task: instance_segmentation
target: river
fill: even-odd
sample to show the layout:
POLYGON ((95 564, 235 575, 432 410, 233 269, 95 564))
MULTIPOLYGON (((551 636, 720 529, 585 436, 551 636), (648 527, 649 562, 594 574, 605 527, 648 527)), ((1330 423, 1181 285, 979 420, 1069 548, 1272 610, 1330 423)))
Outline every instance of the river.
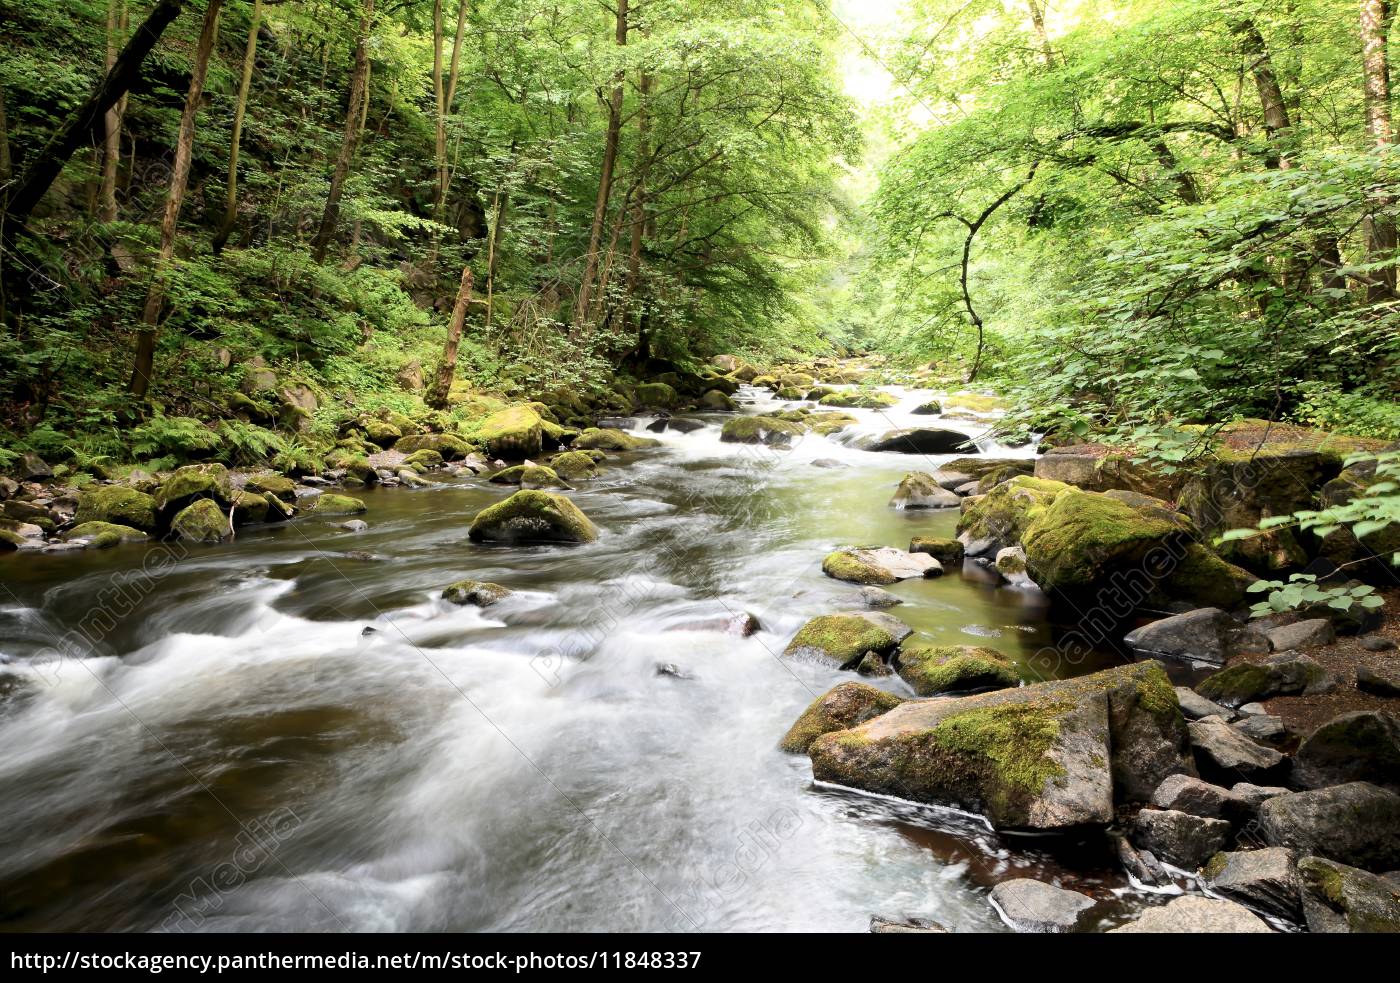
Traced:
MULTIPOLYGON (((835 438, 806 437, 786 452, 720 443, 721 415, 698 415, 703 430, 660 433, 661 448, 610 456, 603 475, 570 495, 604 532, 594 545, 505 549, 467 541, 473 513, 509 492, 480 478, 443 479, 432 488, 367 490, 369 530, 355 534, 318 519, 240 530, 237 541, 216 547, 125 546, 98 552, 0 556, 0 922, 7 930, 642 931, 865 931, 871 914, 929 917, 956 931, 1003 929, 985 895, 1003 877, 1035 875, 1131 906, 1133 895, 1100 843, 1002 837, 971 816, 814 786, 807 757, 781 754, 775 744, 812 699, 853 675, 779 657, 788 638, 809 616, 860 607, 856 587, 824 578, 819 563, 832 547, 857 544, 905 545, 913 535, 953 535, 957 512, 897 512, 886 505, 901 476, 947 459, 856 451, 835 438), (485 611, 439 601, 441 588, 462 577, 499 582, 519 593, 485 611), (694 628, 745 611, 764 627, 749 639, 694 628)), ((906 603, 891 612, 938 643, 991 645, 1023 661, 1056 635, 1039 595, 999 587, 970 565, 966 573, 891 587, 906 603)), ((931 394, 894 389, 902 401, 889 411, 852 411, 869 432, 937 419, 908 414, 931 394)), ((766 392, 743 390, 747 413, 779 407, 766 392)), ((984 443, 985 454, 1028 454, 984 443)))

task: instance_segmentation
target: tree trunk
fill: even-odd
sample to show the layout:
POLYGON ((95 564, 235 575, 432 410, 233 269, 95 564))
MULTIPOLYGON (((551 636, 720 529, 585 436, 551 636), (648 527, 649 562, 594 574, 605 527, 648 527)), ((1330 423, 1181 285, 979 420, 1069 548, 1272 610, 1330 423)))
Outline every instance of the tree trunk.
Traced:
POLYGON ((150 14, 128 41, 101 82, 39 154, 4 202, 7 234, 27 221, 29 215, 79 147, 91 143, 106 114, 127 92, 139 76, 142 63, 168 26, 185 6, 185 0, 158 0, 150 14))
POLYGON ((228 175, 226 185, 225 207, 223 219, 212 243, 212 250, 216 256, 221 252, 234 227, 237 216, 237 184, 241 134, 255 62, 256 49, 262 14, 262 0, 254 0, 251 15, 251 19, 232 125, 228 175))
MULTIPOLYGON (((623 86, 623 75, 618 73, 608 106, 608 119, 603 160, 585 264, 576 305, 576 319, 581 321, 587 318, 590 310, 594 280, 598 274, 599 252, 606 222, 609 201, 619 142, 624 93, 623 86)), ((628 29, 628 0, 617 0, 615 38, 618 46, 626 46, 628 29)))
MULTIPOLYGON (((640 281, 642 254, 646 228, 646 193, 650 166, 649 111, 648 102, 652 85, 652 76, 643 70, 639 80, 639 96, 641 103, 638 112, 638 172, 634 199, 626 285, 626 297, 627 315, 630 319, 640 281)), ((641 325, 639 319, 639 346, 641 341, 641 325)))
MULTIPOLYGON (((1233 30, 1242 40, 1243 50, 1252 60, 1248 67, 1255 82, 1262 107, 1265 129, 1272 143, 1285 142, 1292 128, 1287 106, 1265 40, 1253 21, 1247 19, 1237 23, 1233 30)), ((1291 164, 1287 157, 1287 147, 1279 147, 1276 157, 1271 158, 1270 165, 1280 169, 1288 170, 1291 164)))
POLYGON ((12 165, 8 137, 8 129, 5 106, 3 87, 0 87, 0 182, 8 182, 12 175, 12 165))
POLYGON ((464 37, 468 7, 468 0, 460 0, 457 17, 456 29, 449 71, 449 77, 446 95, 446 109, 448 114, 452 114, 459 76, 460 60, 464 37))
POLYGON ((361 100, 367 97, 366 91, 369 71, 368 40, 374 13, 374 0, 366 0, 358 27, 342 144, 334 167, 322 217, 311 247, 312 259, 318 263, 323 263, 336 230, 343 190, 358 143, 361 114, 361 100))
POLYGON ((440 220, 446 192, 447 171, 446 156, 446 94, 443 70, 443 17, 442 0, 433 0, 432 29, 433 53, 432 76, 435 104, 435 158, 436 186, 434 216, 440 220))
MULTIPOLYGON (((116 221, 118 214, 116 198, 116 189, 120 151, 120 136, 127 98, 125 94, 104 114, 104 138, 101 176, 98 200, 98 220, 109 223, 116 221)), ((118 37, 127 28, 127 14, 125 3, 120 0, 109 0, 107 15, 107 50, 105 68, 109 72, 115 63, 118 52, 118 37)))
MULTIPOLYGON (((1391 25, 1392 11, 1388 0, 1361 0, 1361 34, 1363 49, 1366 118, 1369 133, 1377 148, 1386 149, 1393 141, 1390 105, 1390 76, 1388 64, 1387 37, 1391 25)), ((1397 239, 1395 223, 1389 216, 1375 215, 1367 220, 1367 249, 1369 262, 1385 262, 1387 266, 1367 276, 1367 296, 1372 303, 1388 300, 1396 295, 1396 269, 1393 262, 1397 239)), ((1386 195, 1377 202, 1378 209, 1384 210, 1392 204, 1392 196, 1386 195)))
POLYGON ((472 290, 472 274, 469 266, 464 266, 449 326, 443 354, 432 390, 427 401, 431 407, 439 409, 446 407, 455 372, 459 347, 472 290))
POLYGON ((187 186, 198 111, 211 52, 216 40, 222 0, 209 0, 198 40, 190 82, 178 132, 174 162, 161 225, 161 243, 138 330, 133 371, 128 388, 135 399, 144 399, 150 387, 159 317, 164 297, 164 270, 174 255, 179 216, 187 186))

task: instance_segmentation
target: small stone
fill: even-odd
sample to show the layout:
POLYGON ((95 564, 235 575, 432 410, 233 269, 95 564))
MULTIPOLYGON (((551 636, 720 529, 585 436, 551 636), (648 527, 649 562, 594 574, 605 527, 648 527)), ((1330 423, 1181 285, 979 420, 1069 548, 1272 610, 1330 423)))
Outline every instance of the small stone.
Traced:
POLYGON ((991 891, 991 900, 1006 924, 1018 932, 1037 933, 1060 933, 1074 931, 1083 913, 1095 905, 1095 900, 1081 893, 1026 878, 1018 878, 999 883, 991 891))
POLYGON ((353 519, 336 525, 337 528, 354 533, 359 533, 365 531, 369 528, 367 522, 357 519, 353 519))
POLYGON ((1396 641, 1387 637, 1379 635, 1367 635, 1359 639, 1360 645, 1368 651, 1377 652, 1394 651, 1398 646, 1396 641))
POLYGON ((1203 777, 1210 778, 1218 775, 1234 779, 1257 778, 1273 774, 1284 762, 1284 756, 1275 750, 1260 746, 1217 716, 1187 723, 1197 765, 1203 777))
POLYGON ((1310 619, 1274 628, 1265 633, 1275 651, 1280 651, 1318 647, 1330 644, 1335 640, 1335 632, 1331 623, 1326 619, 1310 619))
POLYGON ((880 587, 868 586, 861 589, 860 594, 861 599, 865 606, 873 608, 886 608, 895 606, 905 603, 902 599, 880 587))
POLYGON ((1240 781, 1230 788, 1232 794, 1245 801, 1251 809, 1257 811, 1258 807, 1270 799, 1280 795, 1289 794, 1291 790, 1281 786, 1262 786, 1240 781))
POLYGON ((1192 689, 1185 687, 1175 687, 1181 711, 1188 719, 1201 719, 1212 716, 1218 716, 1228 721, 1234 718, 1233 712, 1201 696, 1192 689))
POLYGON ((1356 673, 1356 684, 1360 690, 1376 695, 1386 697, 1400 697, 1400 670, 1392 669, 1374 669, 1367 667, 1360 667, 1356 673))
POLYGON ((926 919, 914 918, 899 920, 891 919, 880 916, 871 916, 869 932, 873 934, 949 934, 947 929, 938 923, 926 919))
POLYGON ((1286 740, 1290 734, 1281 717, 1266 714, 1248 716, 1234 725, 1238 731, 1258 743, 1270 745, 1279 744, 1286 740))

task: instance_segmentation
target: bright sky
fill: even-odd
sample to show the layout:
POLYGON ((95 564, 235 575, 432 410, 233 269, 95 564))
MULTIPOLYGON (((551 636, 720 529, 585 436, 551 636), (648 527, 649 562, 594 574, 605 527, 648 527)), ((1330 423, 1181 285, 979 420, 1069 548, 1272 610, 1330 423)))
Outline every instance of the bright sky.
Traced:
MULTIPOLYGON (((833 0, 832 7, 834 13, 851 31, 869 44, 872 49, 879 50, 882 39, 899 19, 899 13, 903 0, 833 0)), ((861 45, 848 34, 846 49, 842 61, 842 69, 848 94, 864 105, 873 105, 889 98, 894 81, 889 72, 862 50, 861 45)))

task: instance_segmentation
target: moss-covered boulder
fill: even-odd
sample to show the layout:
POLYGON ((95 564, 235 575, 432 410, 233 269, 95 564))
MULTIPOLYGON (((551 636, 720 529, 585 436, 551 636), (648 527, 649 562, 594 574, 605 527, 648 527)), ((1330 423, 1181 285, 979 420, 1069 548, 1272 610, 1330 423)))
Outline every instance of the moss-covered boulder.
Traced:
POLYGON ((147 533, 129 526, 94 520, 82 523, 66 531, 62 537, 66 542, 86 541, 91 548, 108 548, 124 543, 146 541, 149 537, 147 533))
POLYGON ((809 429, 820 436, 829 436, 859 422, 854 416, 840 411, 812 412, 805 416, 802 422, 809 429))
POLYGON ((411 456, 420 451, 427 450, 435 452, 444 460, 456 460, 467 457, 476 449, 464 439, 454 434, 442 433, 409 434, 394 443, 393 448, 398 451, 411 456))
POLYGON ((946 569, 961 567, 965 554, 965 546, 960 540, 940 537, 913 537, 909 546, 909 553, 924 553, 933 557, 946 569))
POLYGON ((282 475, 269 472, 249 475, 244 487, 246 491, 258 493, 270 493, 284 499, 294 499, 296 494, 296 485, 293 480, 282 475))
POLYGON ((745 416, 727 421, 722 429, 720 438, 722 442, 766 445, 779 447, 788 446, 796 439, 800 439, 805 432, 805 428, 802 424, 773 417, 761 416, 745 416))
POLYGON ((490 476, 489 481, 498 484, 513 485, 528 489, 551 488, 569 488, 553 468, 540 465, 527 464, 508 467, 490 476))
POLYGON ((1250 572, 1223 559, 1211 547, 1198 543, 1189 543, 1165 576, 1158 581, 1154 595, 1157 604, 1162 605, 1175 601, 1185 602, 1193 605, 1231 610, 1241 606, 1247 598, 1248 589, 1258 578, 1250 572))
POLYGON ((435 450, 424 448, 406 456, 401 463, 401 467, 407 467, 419 473, 440 468, 445 464, 442 454, 435 450))
POLYGON ((843 391, 832 393, 821 398, 818 405, 843 408, 876 409, 888 408, 897 404, 898 399, 892 395, 881 391, 860 391, 843 391))
POLYGON ((367 507, 362 500, 349 496, 327 492, 314 497, 302 508, 305 513, 321 516, 332 516, 361 514, 367 512, 367 507))
POLYGON ((1393 875, 1386 877, 1319 857, 1305 857, 1299 862, 1297 871, 1304 915, 1309 931, 1313 933, 1400 934, 1400 888, 1393 875))
POLYGON ((712 412, 733 412, 739 409, 738 404, 727 394, 717 389, 711 389, 701 397, 698 404, 700 409, 712 412))
POLYGON ((920 696, 931 696, 946 693, 1005 688, 1020 685, 1021 675, 1015 664, 1003 654, 990 648, 969 646, 917 646, 905 645, 895 659, 895 667, 900 677, 920 696))
MULTIPOLYGON (((1209 539, 1229 529, 1255 527, 1262 518, 1317 508, 1321 502, 1320 489, 1341 474, 1346 456, 1359 451, 1380 449, 1382 443, 1284 424, 1247 420, 1228 425, 1217 434, 1210 452, 1182 489, 1178 500, 1209 539)), ((1264 535, 1221 545, 1222 557, 1256 573, 1270 575, 1304 565, 1309 554, 1290 529, 1275 529, 1264 535)))
POLYGON ((862 614, 838 614, 815 617, 804 624, 789 643, 783 653, 786 657, 813 660, 833 665, 838 668, 854 667, 868 651, 883 656, 893 652, 898 645, 899 639, 884 625, 862 614))
POLYGON ((1209 676, 1195 687, 1199 694, 1215 703, 1232 708, 1278 696, 1300 694, 1326 686, 1329 679, 1324 667, 1304 655, 1275 662, 1239 662, 1209 676))
POLYGON ((640 437, 620 430, 608 428, 588 428, 573 442, 572 447, 578 450, 595 450, 624 452, 660 446, 660 441, 653 438, 640 437))
POLYGON ((816 380, 812 375, 802 372, 787 372, 780 375, 778 379, 780 386, 804 390, 809 390, 816 385, 816 380))
MULTIPOLYGON (((973 500, 965 500, 958 524, 958 537, 970 556, 993 555, 1002 548, 1019 543, 1026 529, 1048 509, 1058 495, 1070 487, 1062 483, 1021 476, 999 485, 987 494, 973 500)), ((966 472, 965 468, 959 467, 958 471, 966 472)))
POLYGON ((1060 481, 1091 491, 1128 490, 1167 500, 1174 499, 1181 489, 1185 472, 1181 470, 1168 474, 1149 463, 1143 462, 1131 451, 1099 443, 1085 443, 1065 447, 1049 448, 1035 463, 1034 473, 1036 477, 1060 481))
POLYGON ((1340 714, 1319 727, 1303 741, 1294 758, 1291 779, 1293 784, 1306 788, 1320 788, 1355 781, 1364 781, 1400 792, 1400 718, 1381 710, 1364 710, 1340 714))
POLYGON ((501 502, 482 510, 474 517, 468 535, 473 541, 508 542, 556 542, 587 543, 596 540, 598 532, 595 526, 574 503, 564 496, 547 492, 530 490, 518 492, 501 502))
POLYGON ((400 428, 386 421, 374 418, 366 418, 360 422, 360 426, 369 441, 380 447, 388 448, 393 446, 404 434, 400 428))
POLYGON ((959 496, 943 487, 936 476, 925 472, 912 472, 905 475, 889 503, 889 507, 899 510, 958 508, 962 501, 959 496))
POLYGON ((233 512, 233 518, 235 525, 257 524, 267 521, 269 517, 269 506, 267 494, 243 490, 234 493, 233 512))
POLYGON ((226 507, 232 504, 234 491, 230 475, 225 465, 214 463, 185 466, 177 470, 164 481, 155 497, 156 510, 167 517, 198 500, 210 500, 226 507))
POLYGON ((865 585, 888 585, 902 580, 939 576, 943 571, 938 561, 928 554, 904 552, 891 548, 849 548, 828 553, 823 562, 822 570, 825 575, 834 579, 865 585))
POLYGON ((640 383, 635 389, 635 398, 638 405, 645 408, 653 408, 668 409, 677 405, 679 398, 675 389, 670 385, 664 382, 640 383))
POLYGON ((489 456, 506 460, 521 460, 539 455, 543 448, 543 420, 533 404, 510 407, 492 414, 482 421, 477 432, 477 438, 489 456))
POLYGON ((573 450, 554 455, 548 460, 549 466, 561 478, 569 480, 588 479, 598 477, 600 471, 593 453, 579 450, 573 450))
POLYGON ((1001 828, 1051 830, 1106 824, 1114 818, 1114 801, 1143 801, 1167 775, 1189 769, 1184 723, 1170 682, 1159 664, 1141 662, 1070 680, 1043 683, 960 698, 908 702, 852 729, 826 734, 811 744, 814 778, 868 791, 977 811, 1001 828))
POLYGON ((464 580, 452 584, 443 590, 441 597, 454 604, 465 606, 488 607, 509 596, 513 593, 510 589, 494 583, 471 580, 464 580))
POLYGON ((214 500, 206 498, 198 500, 187 506, 175 515, 170 524, 170 534, 180 541, 195 543, 217 543, 231 537, 232 533, 227 515, 214 500))
POLYGON ((864 683, 851 681, 839 685, 813 701, 780 741, 779 749, 791 753, 806 753, 813 741, 824 734, 857 726, 894 708, 904 702, 901 698, 864 683))
POLYGON ((100 522, 129 527, 149 533, 157 530, 156 500, 150 495, 125 486, 108 485, 80 493, 74 521, 78 523, 100 522))
POLYGON ((966 475, 970 478, 979 480, 988 473, 994 470, 1011 467, 1028 476, 1033 475, 1036 460, 1025 458, 972 457, 960 457, 951 460, 940 466, 940 471, 966 475))
MULTIPOLYGON (((1182 543, 1195 535, 1190 521, 1177 513, 1134 507, 1109 496, 1069 488, 1059 493, 1047 508, 1039 512, 1021 536, 1031 577, 1045 590, 1072 593, 1089 593, 1103 584, 1115 573, 1139 566, 1152 550, 1182 543)), ((1025 479, 1014 479, 1009 485, 1025 479)))

